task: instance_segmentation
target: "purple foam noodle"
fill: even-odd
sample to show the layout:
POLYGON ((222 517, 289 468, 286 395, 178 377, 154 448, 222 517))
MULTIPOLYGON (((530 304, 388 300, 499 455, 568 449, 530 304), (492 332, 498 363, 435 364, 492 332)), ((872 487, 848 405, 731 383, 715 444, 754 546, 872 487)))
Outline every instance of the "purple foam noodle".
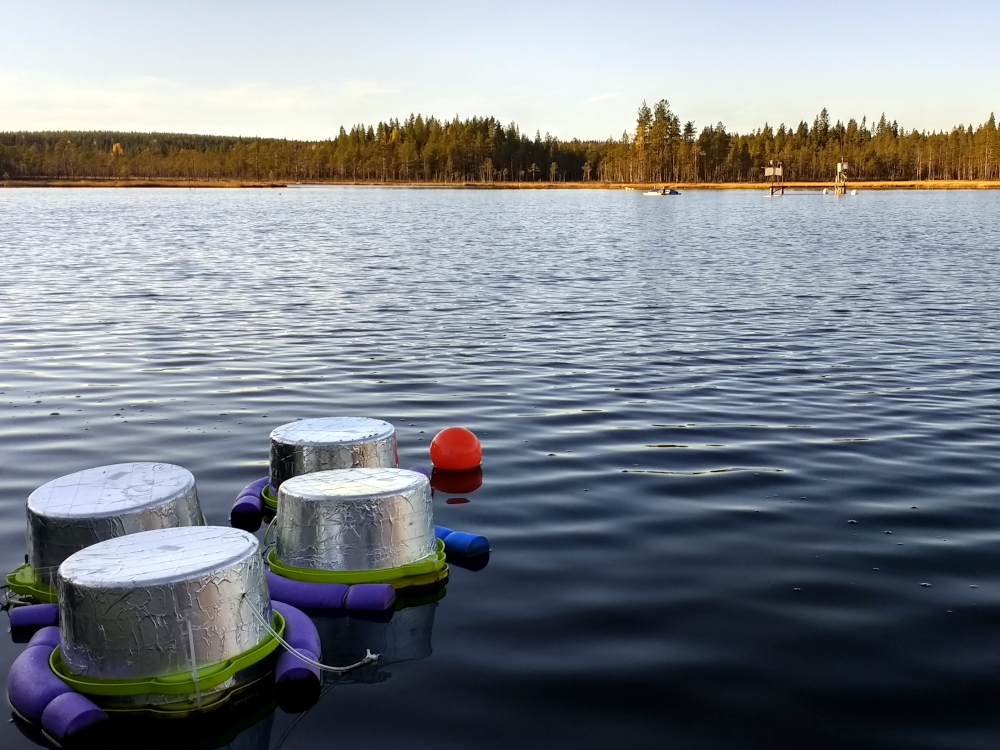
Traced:
POLYGON ((292 580, 268 571, 267 576, 268 585, 272 598, 299 608, 329 610, 342 608, 349 586, 342 584, 330 584, 312 583, 292 580))
POLYGON ((385 611, 394 605, 396 598, 395 588, 388 584, 357 584, 350 587, 344 601, 345 608, 349 610, 372 611, 385 611))
POLYGON ((61 743, 69 742, 83 733, 108 721, 110 716, 84 696, 71 691, 57 696, 48 703, 41 715, 41 723, 44 730, 53 738, 61 743))
POLYGON ((269 477, 265 476, 257 480, 246 486, 240 494, 244 494, 246 492, 250 492, 255 494, 259 497, 265 486, 269 485, 269 477))
POLYGON ((237 498, 231 510, 230 517, 231 526, 253 533, 258 530, 262 522, 263 504, 259 495, 245 494, 237 498))
MULTIPOLYGON (((297 713, 311 708, 319 700, 323 680, 319 668, 308 663, 298 656, 289 652, 284 652, 279 655, 275 668, 274 696, 278 705, 284 712, 297 713)), ((305 648, 299 651, 304 659, 316 659, 315 655, 305 648)))
POLYGON ((58 626, 48 626, 42 628, 34 633, 28 642, 28 647, 42 645, 47 646, 53 649, 60 644, 60 636, 58 626))
MULTIPOLYGON (((293 686, 301 687, 303 683, 307 685, 311 683, 320 684, 322 680, 319 668, 302 660, 299 656, 287 651, 283 651, 278 658, 275 669, 275 685, 280 689, 293 686)), ((318 657, 307 649, 302 648, 296 650, 305 657, 318 662, 318 657)))
POLYGON ((263 477, 244 487, 240 492, 231 510, 230 519, 231 526, 252 532, 258 531, 262 521, 263 507, 262 491, 269 481, 269 477, 263 477))
POLYGON ((54 674, 49 664, 49 660, 54 648, 47 645, 28 646, 14 661, 8 673, 7 682, 8 699, 16 712, 29 721, 37 723, 41 720, 44 710, 57 696, 73 691, 54 674))
POLYGON ((10 620, 11 628, 39 628, 58 624, 58 605, 46 603, 13 607, 10 611, 10 620))
POLYGON ((272 599, 271 604, 273 610, 278 612, 285 621, 285 630, 283 638, 291 646, 298 651, 306 650, 315 655, 317 660, 322 656, 322 648, 318 630, 310 618, 303 612, 290 604, 272 599))

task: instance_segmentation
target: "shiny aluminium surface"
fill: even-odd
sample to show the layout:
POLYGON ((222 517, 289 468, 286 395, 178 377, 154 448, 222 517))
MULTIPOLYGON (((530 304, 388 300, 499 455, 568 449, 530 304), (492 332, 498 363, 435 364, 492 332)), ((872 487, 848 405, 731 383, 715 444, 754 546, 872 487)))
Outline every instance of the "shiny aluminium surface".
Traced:
POLYGON ((26 509, 28 525, 27 540, 31 567, 54 588, 58 566, 71 554, 96 542, 142 531, 180 526, 204 525, 204 520, 193 475, 183 467, 155 462, 132 462, 96 467, 72 473, 47 482, 29 495, 26 509))
POLYGON ((363 417, 323 417, 299 420, 274 429, 270 436, 270 484, 276 488, 292 477, 311 472, 362 467, 373 468, 389 468, 397 466, 397 450, 395 429, 393 425, 382 420, 363 417))
POLYGON ((423 473, 393 468, 356 468, 305 474, 287 480, 280 486, 277 517, 275 521, 276 555, 281 562, 299 568, 335 571, 365 571, 397 568, 426 558, 435 552, 434 514, 429 480, 423 473))
POLYGON ((147 531, 100 542, 70 556, 59 568, 58 579, 61 653, 68 670, 82 676, 103 679, 133 679, 168 676, 215 664, 246 652, 264 640, 268 633, 254 612, 270 623, 271 610, 258 539, 239 529, 205 526, 147 531))
MULTIPOLYGON (((980 750, 1000 745, 1000 354, 1000 191, 883 191, 839 198, 802 194, 770 199, 753 191, 689 191, 662 202, 619 190, 410 190, 356 187, 265 190, 0 189, 0 570, 24 561, 25 497, 53 477, 125 459, 166 461, 192 470, 208 522, 226 526, 236 491, 267 473, 267 437, 279 425, 314 415, 379 416, 397 427, 400 467, 428 466, 428 443, 444 426, 461 425, 475 432, 484 447, 482 487, 433 496, 436 523, 489 537, 493 557, 481 573, 451 566, 447 594, 435 611, 432 655, 383 667, 392 678, 369 685, 336 684, 306 715, 273 714, 270 750, 326 750, 332 745, 415 750, 671 747, 687 750, 980 750)), ((35 748, 11 723, 0 722, 2 750, 35 748)), ((0 637, 0 677, 24 647, 0 637)), ((152 737, 121 732, 108 742, 134 750, 152 737)))

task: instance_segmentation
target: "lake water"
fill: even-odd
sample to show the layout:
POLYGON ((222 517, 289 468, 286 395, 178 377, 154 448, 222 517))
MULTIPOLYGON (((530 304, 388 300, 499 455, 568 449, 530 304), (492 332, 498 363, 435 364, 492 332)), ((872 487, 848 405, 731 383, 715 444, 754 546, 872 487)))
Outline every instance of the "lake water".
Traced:
MULTIPOLYGON (((497 748, 742 747, 986 748, 1000 745, 1000 192, 878 192, 843 198, 812 194, 769 199, 759 191, 700 192, 655 199, 624 191, 479 191, 291 187, 279 190, 3 190, 0 196, 0 567, 7 572, 24 560, 25 498, 36 486, 65 473, 113 462, 156 459, 191 469, 209 522, 226 525, 234 493, 265 472, 270 429, 303 416, 364 415, 390 420, 398 429, 400 466, 428 465, 429 438, 452 423, 471 427, 484 443, 484 486, 463 498, 435 494, 436 522, 490 537, 493 557, 481 572, 454 568, 445 599, 398 613, 391 624, 324 622, 325 643, 346 653, 366 642, 391 651, 398 660, 328 689, 315 709, 297 717, 277 711, 240 734, 233 747, 497 748)), ((6 723, 0 735, 5 750, 36 746, 6 723)), ((5 636, 0 642, 2 675, 20 650, 5 636)), ((144 740, 120 736, 121 747, 142 747, 144 740)))

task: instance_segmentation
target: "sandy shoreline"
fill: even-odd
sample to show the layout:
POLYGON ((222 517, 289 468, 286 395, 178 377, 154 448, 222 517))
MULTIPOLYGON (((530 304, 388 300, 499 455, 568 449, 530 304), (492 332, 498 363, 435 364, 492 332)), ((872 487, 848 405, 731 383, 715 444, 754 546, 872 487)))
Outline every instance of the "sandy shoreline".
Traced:
MULTIPOLYGON (((558 182, 457 183, 417 182, 315 181, 291 182, 266 182, 231 180, 178 180, 164 179, 142 180, 81 180, 40 179, 36 180, 9 180, 0 182, 0 187, 7 188, 37 187, 78 188, 96 187, 106 188, 280 188, 295 185, 371 186, 405 188, 507 190, 581 189, 586 190, 632 190, 639 191, 657 189, 665 184, 677 190, 767 190, 766 183, 637 183, 629 184, 558 182)), ((934 181, 848 182, 848 190, 947 190, 1000 189, 1000 181, 956 180, 934 181)), ((787 191, 833 189, 832 182, 792 182, 784 184, 787 191)))
POLYGON ((12 180, 0 181, 0 188, 28 188, 35 187, 78 188, 277 188, 286 187, 288 183, 233 180, 179 180, 163 179, 141 180, 39 179, 35 180, 12 180))

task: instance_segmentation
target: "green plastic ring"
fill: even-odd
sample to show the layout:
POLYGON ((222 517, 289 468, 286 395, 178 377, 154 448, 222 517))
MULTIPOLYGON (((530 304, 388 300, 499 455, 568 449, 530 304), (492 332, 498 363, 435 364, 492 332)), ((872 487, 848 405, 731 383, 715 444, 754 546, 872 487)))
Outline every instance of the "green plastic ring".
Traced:
POLYGON ((268 552, 267 561, 272 572, 290 580, 312 583, 338 584, 389 583, 395 588, 432 584, 447 577, 448 571, 443 540, 436 540, 435 553, 427 559, 396 568, 370 571, 326 571, 298 568, 281 563, 277 558, 273 548, 268 552))
MULTIPOLYGON (((202 690, 208 690, 224 682, 237 673, 258 663, 275 651, 280 642, 270 632, 260 644, 251 649, 226 661, 197 669, 197 684, 190 673, 162 677, 133 680, 112 680, 84 677, 70 673, 61 658, 60 648, 56 647, 49 658, 50 666, 54 674, 74 690, 85 695, 110 696, 134 696, 152 694, 174 696, 190 695, 202 690)), ((274 630, 283 637, 286 622, 276 610, 273 614, 274 630)))
POLYGON ((276 511, 278 506, 278 499, 270 492, 270 485, 265 485, 260 494, 262 502, 269 508, 276 511))
POLYGON ((57 592, 41 580, 30 564, 26 563, 12 571, 6 576, 6 583, 10 590, 22 597, 29 598, 42 603, 54 603, 58 601, 57 592))

